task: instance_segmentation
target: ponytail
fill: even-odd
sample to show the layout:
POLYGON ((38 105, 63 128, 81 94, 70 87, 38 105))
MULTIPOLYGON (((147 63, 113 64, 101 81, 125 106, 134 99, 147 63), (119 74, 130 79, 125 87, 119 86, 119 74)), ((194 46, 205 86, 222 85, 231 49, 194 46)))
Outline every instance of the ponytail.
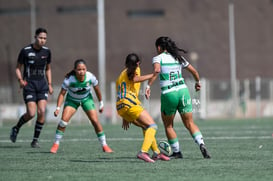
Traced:
POLYGON ((137 54, 133 53, 132 53, 128 55, 127 55, 125 63, 125 67, 127 68, 127 75, 129 80, 133 80, 134 76, 135 76, 135 72, 138 66, 137 63, 140 62, 141 62, 137 54))
POLYGON ((180 52, 183 52, 185 55, 187 52, 187 51, 176 46, 175 42, 173 41, 168 37, 160 37, 156 40, 155 45, 156 47, 160 46, 160 47, 163 51, 165 50, 169 53, 176 59, 180 62, 178 63, 183 63, 185 61, 180 54, 180 52))

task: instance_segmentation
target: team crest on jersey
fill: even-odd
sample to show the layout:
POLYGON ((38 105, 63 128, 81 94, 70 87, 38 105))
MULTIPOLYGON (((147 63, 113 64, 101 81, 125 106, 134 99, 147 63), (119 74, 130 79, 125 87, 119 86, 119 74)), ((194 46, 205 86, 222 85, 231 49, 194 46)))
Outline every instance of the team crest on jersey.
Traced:
POLYGON ((91 85, 90 84, 88 81, 86 84, 87 87, 91 85))

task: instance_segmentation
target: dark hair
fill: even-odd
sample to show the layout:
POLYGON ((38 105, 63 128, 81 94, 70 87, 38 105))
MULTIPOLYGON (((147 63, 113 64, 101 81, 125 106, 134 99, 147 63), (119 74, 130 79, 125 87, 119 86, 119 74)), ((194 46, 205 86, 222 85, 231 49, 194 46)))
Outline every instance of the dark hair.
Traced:
POLYGON ((181 63, 185 61, 184 60, 181 56, 179 52, 181 51, 186 54, 188 52, 183 49, 177 47, 174 41, 173 41, 168 37, 162 37, 164 36, 160 37, 156 40, 155 45, 156 47, 160 46, 163 51, 166 50, 168 52, 176 59, 181 63))
POLYGON ((65 77, 68 78, 72 75, 76 75, 75 69, 76 69, 79 64, 83 64, 86 65, 86 61, 82 59, 77 59, 74 63, 74 69, 72 70, 68 73, 67 73, 65 77))
POLYGON ((138 65, 137 64, 139 61, 141 64, 141 61, 138 56, 137 54, 133 53, 129 54, 128 54, 126 58, 125 65, 125 66, 127 69, 127 75, 129 79, 129 80, 133 80, 134 76, 135 76, 135 72, 138 65))
POLYGON ((37 30, 36 28, 35 35, 37 36, 41 33, 46 33, 47 35, 47 30, 44 28, 38 28, 37 30))

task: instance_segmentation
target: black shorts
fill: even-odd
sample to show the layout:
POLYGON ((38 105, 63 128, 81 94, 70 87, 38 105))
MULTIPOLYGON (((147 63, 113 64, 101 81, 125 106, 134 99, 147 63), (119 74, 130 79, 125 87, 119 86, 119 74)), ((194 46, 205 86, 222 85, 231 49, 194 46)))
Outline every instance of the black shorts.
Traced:
POLYGON ((24 87, 23 92, 23 96, 25 103, 32 102, 38 102, 40 100, 47 100, 48 96, 48 94, 49 88, 46 80, 44 79, 40 79, 42 80, 27 80, 27 85, 24 87))

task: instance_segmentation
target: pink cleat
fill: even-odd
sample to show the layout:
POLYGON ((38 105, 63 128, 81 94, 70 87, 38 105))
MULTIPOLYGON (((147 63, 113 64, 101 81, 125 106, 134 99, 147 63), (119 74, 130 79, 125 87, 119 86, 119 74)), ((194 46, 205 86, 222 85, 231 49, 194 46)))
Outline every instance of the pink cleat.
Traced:
POLYGON ((157 153, 154 152, 153 157, 152 155, 152 159, 156 161, 157 160, 169 161, 170 159, 170 158, 162 153, 157 154, 157 153))
POLYGON ((147 162, 149 162, 154 163, 155 161, 149 157, 148 153, 145 153, 140 151, 137 155, 137 159, 138 158, 147 162))

